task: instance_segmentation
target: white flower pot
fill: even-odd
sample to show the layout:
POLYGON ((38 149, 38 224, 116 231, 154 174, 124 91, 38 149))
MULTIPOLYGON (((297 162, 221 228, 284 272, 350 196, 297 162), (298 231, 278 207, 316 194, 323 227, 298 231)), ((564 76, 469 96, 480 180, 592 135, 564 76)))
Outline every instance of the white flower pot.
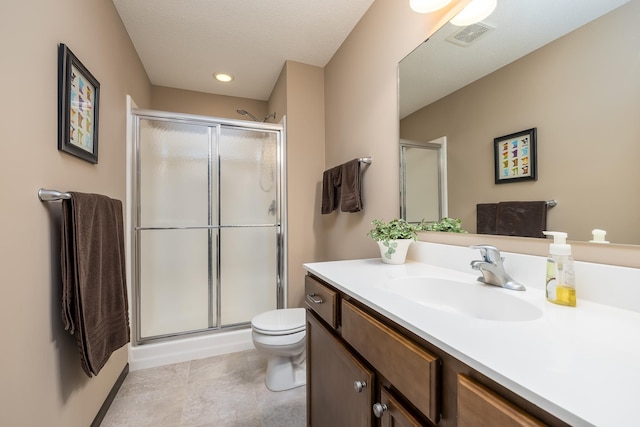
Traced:
POLYGON ((397 240, 390 240, 387 245, 381 241, 377 241, 381 254, 381 258, 384 263, 393 264, 401 264, 405 263, 407 252, 409 247, 413 241, 413 239, 399 239, 397 240))

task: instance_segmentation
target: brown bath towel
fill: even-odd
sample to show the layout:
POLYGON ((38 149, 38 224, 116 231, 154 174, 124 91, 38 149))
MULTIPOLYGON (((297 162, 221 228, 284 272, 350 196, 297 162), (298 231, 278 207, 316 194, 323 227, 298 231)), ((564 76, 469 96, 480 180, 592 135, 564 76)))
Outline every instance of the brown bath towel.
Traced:
POLYGON ((342 164, 341 193, 341 211, 346 212, 357 212, 362 210, 361 185, 360 174, 360 162, 358 158, 342 164))
POLYGON ((499 202, 497 210, 497 220, 496 227, 498 235, 544 238, 543 230, 546 230, 547 214, 547 205, 546 201, 514 201, 510 202, 499 202))
POLYGON ((105 364, 113 352, 127 343, 130 338, 127 295, 125 273, 124 231, 123 227, 122 204, 119 200, 111 199, 105 196, 72 192, 70 200, 62 200, 62 281, 63 289, 62 316, 65 328, 76 336, 83 369, 89 377, 96 375, 105 364))
POLYGON ((324 171, 323 176, 321 211, 322 214, 328 214, 334 211, 338 207, 340 191, 340 187, 342 179, 342 166, 337 166, 335 167, 324 171))

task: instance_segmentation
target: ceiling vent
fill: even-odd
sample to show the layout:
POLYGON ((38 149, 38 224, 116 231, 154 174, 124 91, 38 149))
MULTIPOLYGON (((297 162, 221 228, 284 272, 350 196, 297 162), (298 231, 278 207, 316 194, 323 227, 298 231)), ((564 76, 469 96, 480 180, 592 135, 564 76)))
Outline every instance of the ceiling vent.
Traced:
POLYGON ((487 34, 495 29, 489 25, 479 22, 462 28, 445 39, 452 43, 465 47, 469 46, 487 34))

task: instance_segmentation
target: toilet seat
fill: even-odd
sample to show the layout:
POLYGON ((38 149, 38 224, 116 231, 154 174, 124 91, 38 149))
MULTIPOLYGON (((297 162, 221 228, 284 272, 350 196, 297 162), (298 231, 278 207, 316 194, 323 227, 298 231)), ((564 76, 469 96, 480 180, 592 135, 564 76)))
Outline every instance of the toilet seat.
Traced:
POLYGON ((294 334, 305 330, 306 312, 305 308, 292 308, 286 309, 273 310, 262 313, 254 317, 251 322, 252 328, 255 332, 266 335, 285 335, 294 334))

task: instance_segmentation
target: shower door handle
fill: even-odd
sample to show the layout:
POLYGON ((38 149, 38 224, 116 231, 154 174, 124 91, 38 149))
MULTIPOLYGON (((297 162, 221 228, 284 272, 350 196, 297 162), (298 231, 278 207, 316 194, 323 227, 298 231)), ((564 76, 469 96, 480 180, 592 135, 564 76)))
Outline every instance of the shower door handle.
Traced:
POLYGON ((322 298, 321 298, 314 293, 311 293, 306 295, 306 299, 310 302, 314 304, 321 304, 324 302, 322 298))

